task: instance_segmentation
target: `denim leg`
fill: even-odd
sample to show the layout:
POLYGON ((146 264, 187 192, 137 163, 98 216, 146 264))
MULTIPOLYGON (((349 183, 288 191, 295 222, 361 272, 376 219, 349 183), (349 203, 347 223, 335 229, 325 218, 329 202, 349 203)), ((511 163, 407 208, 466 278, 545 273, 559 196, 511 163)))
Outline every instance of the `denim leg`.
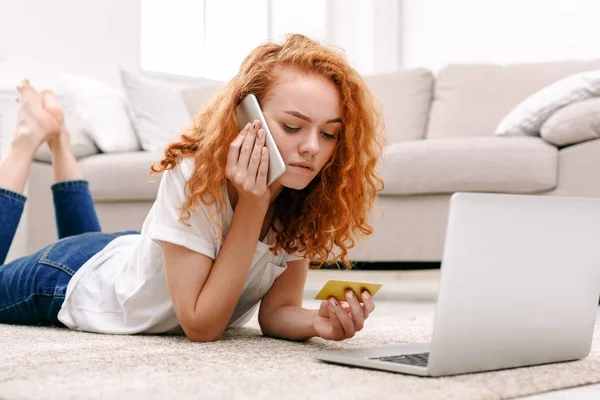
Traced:
POLYGON ((49 290, 42 292, 36 291, 36 276, 39 272, 38 261, 46 249, 45 248, 33 254, 16 259, 11 262, 0 267, 0 323, 6 323, 22 325, 41 325, 44 317, 39 311, 37 304, 40 302, 45 302, 53 300, 53 287, 58 283, 59 271, 55 271, 54 276, 47 276, 47 282, 43 282, 49 290))
POLYGON ((56 183, 51 187, 53 195, 57 230, 59 239, 87 232, 101 232, 100 224, 95 210, 94 205, 89 189, 88 182, 84 180, 75 180, 56 183))
POLYGON ((26 197, 21 194, 2 188, 0 188, 0 265, 3 265, 15 235, 24 207, 26 197))
POLYGON ((22 257, 0 267, 0 323, 27 325, 43 325, 64 326, 57 317, 65 298, 69 282, 74 274, 92 257, 104 248, 111 241, 120 236, 138 232, 122 232, 109 234, 96 232, 91 232, 65 238, 47 246, 32 255, 22 257))

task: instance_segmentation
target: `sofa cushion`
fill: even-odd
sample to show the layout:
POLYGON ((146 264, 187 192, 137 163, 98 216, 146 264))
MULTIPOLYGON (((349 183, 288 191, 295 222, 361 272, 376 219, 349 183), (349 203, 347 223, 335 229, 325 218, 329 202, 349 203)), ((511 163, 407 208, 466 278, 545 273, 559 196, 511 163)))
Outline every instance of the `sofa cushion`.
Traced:
POLYGON ((433 90, 434 78, 431 71, 422 68, 418 68, 364 77, 375 96, 381 103, 386 125, 386 135, 388 142, 393 143, 401 141, 421 139, 425 137, 425 132, 433 90))
POLYGON ((459 191, 469 191, 519 193, 531 193, 549 190, 556 186, 558 149, 539 138, 527 137, 516 137, 492 138, 468 138, 415 141, 399 143, 389 147, 384 155, 380 171, 386 187, 381 195, 407 195, 453 193, 459 191))
POLYGON ((594 70, 570 75, 551 84, 536 92, 517 105, 500 123, 496 129, 495 134, 502 136, 540 136, 540 130, 543 123, 558 110, 568 105, 592 98, 600 95, 600 70, 594 70))
POLYGON ((600 156, 600 139, 596 139, 572 145, 561 150, 558 154, 558 165, 557 178, 560 183, 550 194, 560 196, 585 197, 600 198, 600 156))
POLYGON ((57 93, 65 112, 65 120, 69 126, 79 130, 83 130, 102 152, 124 152, 140 150, 140 145, 136 133, 131 123, 127 100, 121 90, 107 85, 99 81, 81 76, 64 74, 59 77, 57 93))
POLYGON ((90 182, 90 190, 94 201, 101 202, 133 201, 154 200, 156 197, 161 176, 160 174, 154 175, 154 182, 151 182, 149 174, 151 165, 161 159, 162 152, 149 152, 139 151, 124 153, 106 153, 93 155, 79 160, 79 166, 83 175, 90 182))
POLYGON ((437 76, 435 92, 426 137, 431 138, 445 138, 491 136, 502 119, 517 105, 531 94, 560 79, 572 74, 600 68, 600 60, 591 61, 533 64, 518 64, 505 66, 497 65, 451 65, 442 69, 437 76))
POLYGON ((570 104, 560 109, 547 119, 541 127, 541 137, 545 140, 557 146, 565 146, 581 142, 588 140, 600 138, 600 96, 582 101, 570 104))
MULTIPOLYGON (((380 101, 385 120, 387 140, 391 143, 402 141, 420 139, 424 138, 433 91, 434 78, 432 72, 423 68, 415 68, 368 76, 364 78, 376 98, 380 101)), ((193 115, 210 101, 214 95, 224 87, 225 82, 205 80, 195 87, 183 89, 182 94, 189 111, 193 115)))
POLYGON ((135 128, 142 149, 148 151, 161 150, 169 143, 178 139, 183 129, 187 127, 191 119, 181 91, 172 85, 157 81, 153 81, 121 69, 120 73, 121 79, 131 110, 131 122, 135 128))
POLYGON ((216 94, 223 90, 226 82, 204 79, 202 83, 190 88, 185 88, 181 90, 184 101, 190 115, 193 116, 208 104, 216 94))

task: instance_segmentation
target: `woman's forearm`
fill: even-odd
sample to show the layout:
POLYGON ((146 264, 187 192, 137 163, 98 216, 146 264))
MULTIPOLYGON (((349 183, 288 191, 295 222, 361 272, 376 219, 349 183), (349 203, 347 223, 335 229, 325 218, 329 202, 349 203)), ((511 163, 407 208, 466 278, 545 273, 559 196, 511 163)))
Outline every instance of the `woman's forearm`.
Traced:
POLYGON ((313 322, 319 310, 308 310, 298 306, 281 306, 272 311, 260 321, 261 329, 264 335, 278 338, 294 340, 303 340, 308 339, 317 335, 313 327, 313 322))
POLYGON ((196 326, 201 327, 199 333, 202 341, 209 341, 218 339, 226 328, 243 290, 256 248, 263 222, 268 206, 264 207, 255 203, 244 203, 240 201, 237 205, 228 231, 220 251, 212 267, 208 277, 198 296, 193 314, 196 326))

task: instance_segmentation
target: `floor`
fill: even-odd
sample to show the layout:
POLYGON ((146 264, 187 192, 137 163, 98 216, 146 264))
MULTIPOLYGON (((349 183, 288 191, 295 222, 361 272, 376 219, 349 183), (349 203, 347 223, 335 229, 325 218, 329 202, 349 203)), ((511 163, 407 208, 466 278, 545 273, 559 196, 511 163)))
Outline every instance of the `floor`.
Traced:
MULTIPOLYGON (((321 271, 310 271, 305 288, 305 297, 312 300, 327 280, 334 279, 380 283, 384 284, 375 298, 385 302, 389 306, 390 302, 395 303, 400 307, 419 302, 429 303, 435 302, 439 285, 439 270, 399 271, 340 271, 325 270, 321 271)), ((600 384, 597 384, 545 393, 520 398, 524 400, 583 400, 600 399, 600 384)))

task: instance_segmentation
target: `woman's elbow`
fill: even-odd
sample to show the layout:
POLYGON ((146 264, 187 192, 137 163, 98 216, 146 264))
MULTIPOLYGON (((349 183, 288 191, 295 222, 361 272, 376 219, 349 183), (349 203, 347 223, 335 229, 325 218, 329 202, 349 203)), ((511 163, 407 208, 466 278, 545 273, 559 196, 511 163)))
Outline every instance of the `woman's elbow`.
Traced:
POLYGON ((259 326, 261 331, 264 336, 271 337, 278 337, 272 328, 272 324, 271 321, 266 318, 259 318, 259 326))
POLYGON ((200 333, 202 334, 190 333, 191 334, 186 333, 187 338, 192 342, 198 342, 202 343, 213 342, 218 340, 222 337, 219 333, 218 335, 212 334, 208 334, 200 333))
POLYGON ((219 340, 223 334, 223 330, 211 329, 197 329, 198 324, 194 324, 182 323, 182 327, 185 334, 190 341, 195 342, 213 342, 219 340))

